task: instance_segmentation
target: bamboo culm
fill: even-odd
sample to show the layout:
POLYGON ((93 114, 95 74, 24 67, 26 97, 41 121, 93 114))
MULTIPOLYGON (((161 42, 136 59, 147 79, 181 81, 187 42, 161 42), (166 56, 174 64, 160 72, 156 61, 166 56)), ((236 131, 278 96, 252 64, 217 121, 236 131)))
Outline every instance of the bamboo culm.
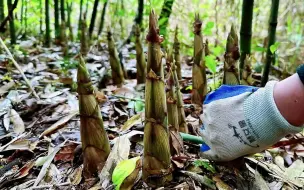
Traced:
POLYGON ((55 23, 54 22, 55 29, 55 36, 56 40, 61 40, 59 39, 60 37, 60 33, 59 18, 59 0, 54 0, 54 11, 55 23))
POLYGON ((49 0, 45 0, 45 22, 46 26, 45 39, 45 45, 46 47, 50 47, 51 41, 50 30, 50 26, 49 11, 49 0))
POLYGON ((91 39, 92 34, 94 29, 95 23, 97 12, 99 1, 100 0, 95 0, 94 3, 92 14, 90 23, 89 28, 89 36, 91 39))
POLYGON ((279 0, 272 0, 271 11, 271 12, 269 20, 268 39, 268 43, 266 57, 266 63, 264 68, 263 73, 261 84, 262 87, 265 86, 268 81, 269 71, 270 73, 270 67, 275 58, 273 53, 270 50, 271 44, 272 46, 275 42, 276 36, 276 30, 278 13, 279 5, 279 0))
POLYGON ((100 21, 100 23, 98 31, 98 35, 100 35, 102 32, 104 24, 105 16, 106 11, 108 3, 108 0, 106 0, 104 3, 101 16, 100 21))
POLYGON ((242 11, 241 25, 240 34, 240 49, 241 53, 240 60, 240 77, 242 77, 242 73, 244 68, 244 63, 246 56, 246 55, 250 55, 251 51, 251 44, 252 28, 253 8, 254 4, 254 0, 243 0, 242 11))
MULTIPOLYGON (((11 16, 9 19, 9 23, 10 33, 11 43, 12 45, 16 44, 16 40, 15 27, 14 20, 14 16, 11 16)), ((12 0, 7 0, 7 5, 8 11, 12 9, 12 0)))

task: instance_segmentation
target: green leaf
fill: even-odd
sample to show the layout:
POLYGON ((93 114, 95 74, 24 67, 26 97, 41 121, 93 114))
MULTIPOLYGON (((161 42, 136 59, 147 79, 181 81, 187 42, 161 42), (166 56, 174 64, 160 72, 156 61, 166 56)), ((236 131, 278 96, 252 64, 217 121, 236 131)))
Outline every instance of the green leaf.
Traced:
POLYGON ((209 55, 205 57, 205 61, 207 68, 211 69, 210 70, 213 74, 216 73, 216 69, 217 61, 215 60, 215 56, 213 55, 209 55))
POLYGON ((208 22, 205 27, 203 31, 203 34, 206 35, 211 35, 212 33, 212 29, 214 26, 214 22, 208 22))
POLYGON ((216 171, 214 167, 210 164, 211 163, 206 161, 200 160, 195 160, 193 163, 193 165, 197 167, 201 167, 201 166, 208 170, 209 171, 213 173, 216 173, 216 171))
POLYGON ((192 90, 193 89, 192 85, 188 85, 190 86, 187 86, 185 90, 192 90))
POLYGON ((135 104, 135 110, 136 112, 140 112, 144 110, 145 106, 145 103, 141 101, 136 101, 135 104))
POLYGON ((271 45, 270 48, 271 53, 274 54, 274 52, 278 49, 279 45, 279 42, 275 42, 275 44, 271 45))
POLYGON ((225 49, 220 46, 217 46, 213 48, 212 51, 213 52, 215 56, 221 56, 219 55, 223 54, 224 50, 225 49))
POLYGON ((136 167, 136 163, 140 158, 141 157, 137 157, 130 159, 121 161, 115 168, 113 172, 112 179, 113 184, 117 187, 114 188, 117 190, 119 190, 121 185, 126 178, 133 172, 136 167))
POLYGON ((264 48, 260 46, 256 45, 252 48, 254 50, 252 51, 261 52, 265 52, 265 48, 264 48))

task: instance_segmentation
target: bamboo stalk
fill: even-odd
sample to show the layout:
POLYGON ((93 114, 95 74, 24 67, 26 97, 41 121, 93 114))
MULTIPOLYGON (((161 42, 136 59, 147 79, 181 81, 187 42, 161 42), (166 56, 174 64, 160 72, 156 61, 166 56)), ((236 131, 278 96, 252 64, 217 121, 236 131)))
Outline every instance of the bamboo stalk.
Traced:
MULTIPOLYGON (((14 20, 14 16, 12 15, 9 19, 9 25, 10 31, 11 43, 12 45, 16 44, 16 38, 15 27, 14 20)), ((8 10, 11 10, 13 8, 12 1, 13 0, 7 0, 7 6, 8 10)))
MULTIPOLYGON (((55 33, 55 37, 56 41, 58 41, 60 40, 60 32, 59 17, 59 0, 54 0, 54 17, 55 23, 54 21, 55 33)), ((57 45, 58 42, 56 42, 57 45)))
POLYGON ((141 33, 139 25, 136 25, 136 29, 135 33, 136 39, 136 58, 137 64, 136 62, 137 74, 137 84, 140 84, 145 83, 146 79, 146 63, 144 54, 143 47, 141 40, 141 33))
POLYGON ((45 0, 45 23, 46 27, 45 38, 45 45, 46 47, 50 47, 51 40, 50 31, 50 26, 49 11, 49 0, 45 0))
POLYGON ((61 22, 60 31, 60 44, 62 47, 63 54, 65 57, 68 53, 67 39, 66 32, 66 25, 64 21, 61 22))
POLYGON ((271 53, 270 48, 275 42, 276 34, 277 19, 278 15, 279 4, 279 0, 272 0, 271 11, 269 20, 268 39, 268 44, 266 56, 266 63, 264 68, 262 80, 261 82, 261 86, 265 86, 268 81, 268 75, 269 77, 270 68, 273 61, 274 63, 274 54, 271 53))
POLYGON ((89 27, 89 36, 91 39, 92 35, 94 29, 95 23, 97 12, 99 1, 100 0, 95 0, 94 3, 93 9, 92 13, 91 20, 89 27))
POLYGON ((175 75, 173 75, 176 86, 176 91, 175 89, 177 101, 177 105, 179 128, 179 132, 188 133, 188 127, 186 122, 186 118, 184 109, 184 105, 181 90, 180 92, 180 87, 178 78, 176 70, 172 73, 175 75))
POLYGON ((120 87, 123 85, 125 79, 124 78, 124 74, 123 69, 120 63, 120 61, 118 55, 117 49, 116 49, 114 41, 110 27, 108 27, 107 37, 108 41, 108 49, 110 58, 110 64, 111 66, 113 83, 120 87))
POLYGON ((207 83, 205 65, 204 59, 205 55, 205 49, 203 41, 203 37, 201 33, 201 30, 202 22, 199 17, 199 14, 195 14, 195 21, 193 24, 195 37, 194 35, 194 61, 192 71, 192 83, 193 88, 192 93, 192 104, 196 104, 201 106, 205 97, 207 93, 207 83))
POLYGON ((232 85, 239 85, 240 83, 240 81, 238 69, 238 60, 240 56, 238 45, 238 37, 236 33, 233 24, 231 27, 231 30, 229 34, 227 39, 226 50, 224 57, 225 58, 224 65, 224 73, 223 84, 232 85))
POLYGON ((240 32, 240 47, 241 51, 240 64, 240 77, 242 77, 242 74, 244 67, 245 60, 247 55, 250 55, 251 51, 251 42, 252 30, 252 26, 253 10, 254 0, 243 0, 242 11, 241 27, 240 32))
POLYGON ((104 128, 103 121, 100 110, 99 105, 95 97, 95 93, 90 78, 88 71, 87 71, 85 63, 81 55, 80 54, 80 59, 77 76, 78 87, 77 91, 79 95, 79 102, 80 124, 80 129, 84 162, 84 176, 87 178, 92 177, 97 171, 101 171, 103 167, 110 152, 110 146, 108 138, 106 132, 104 128))
POLYGON ((174 58, 176 69, 177 75, 179 80, 183 79, 182 78, 181 70, 181 66, 180 49, 180 43, 178 39, 178 28, 176 25, 175 34, 173 46, 174 50, 174 58))
POLYGON ((9 56, 14 65, 21 74, 26 83, 32 92, 34 96, 35 96, 37 100, 40 100, 39 96, 37 94, 27 78, 23 72, 21 68, 18 63, 17 63, 13 57, 13 56, 9 50, 6 46, 1 37, 0 36, 0 41, 1 45, 2 45, 9 56))
POLYGON ((162 62, 162 53, 160 49, 160 44, 163 40, 163 38, 159 36, 159 32, 156 17, 153 10, 152 10, 149 17, 149 32, 147 36, 148 46, 148 53, 147 72, 145 98, 146 102, 145 109, 145 113, 144 144, 143 173, 143 179, 150 187, 159 187, 164 185, 172 180, 172 168, 170 158, 170 154, 169 137, 167 123, 167 111, 165 90, 164 77, 164 72, 162 62))
POLYGON ((98 32, 98 34, 99 36, 102 32, 104 24, 105 19, 105 15, 108 3, 108 0, 105 0, 102 11, 100 21, 98 32))
POLYGON ((87 26, 85 17, 81 22, 81 36, 80 40, 81 44, 81 48, 80 51, 82 55, 86 55, 88 52, 88 48, 87 33, 88 35, 87 30, 87 26))

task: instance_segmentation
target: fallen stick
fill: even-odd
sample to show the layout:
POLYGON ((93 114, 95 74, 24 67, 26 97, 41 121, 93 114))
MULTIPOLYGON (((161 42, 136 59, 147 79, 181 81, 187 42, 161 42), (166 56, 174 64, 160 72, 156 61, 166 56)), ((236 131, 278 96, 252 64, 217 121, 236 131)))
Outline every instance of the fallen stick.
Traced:
POLYGON ((4 43, 1 37, 0 36, 0 40, 1 44, 4 48, 12 61, 14 65, 21 74, 23 78, 29 87, 30 89, 33 93, 33 94, 36 98, 36 99, 40 100, 39 96, 37 94, 31 85, 29 81, 18 64, 14 59, 12 55, 9 50, 4 43))

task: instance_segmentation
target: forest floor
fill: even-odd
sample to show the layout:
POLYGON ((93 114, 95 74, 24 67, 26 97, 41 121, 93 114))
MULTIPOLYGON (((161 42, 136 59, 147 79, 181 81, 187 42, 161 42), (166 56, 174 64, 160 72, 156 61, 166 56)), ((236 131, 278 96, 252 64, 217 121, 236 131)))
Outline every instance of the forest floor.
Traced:
MULTIPOLYGON (((108 136, 111 141, 112 151, 107 163, 109 175, 105 176, 99 175, 92 179, 83 179, 82 174, 82 169, 80 128, 76 87, 76 80, 78 59, 76 56, 80 46, 76 43, 69 43, 69 59, 63 57, 61 47, 43 48, 35 37, 25 41, 20 41, 12 52, 20 66, 41 99, 37 100, 29 90, 21 75, 11 62, 9 56, 4 53, 0 55, 0 145, 0 189, 114 189, 111 180, 111 174, 118 159, 122 154, 129 158, 143 155, 143 135, 144 85, 136 86, 136 61, 134 44, 126 45, 122 51, 122 59, 129 77, 124 86, 119 88, 111 84, 111 80, 108 73, 109 64, 107 46, 104 42, 99 42, 92 46, 86 58, 87 65, 94 85, 100 90, 96 97, 100 103, 101 111, 108 136)), ((172 162, 175 169, 173 173, 173 181, 164 189, 287 189, 302 189, 304 184, 303 141, 303 134, 299 134, 287 138, 275 147, 258 154, 239 159, 235 162, 217 163, 198 158, 199 145, 184 141, 185 156, 172 157, 172 162)), ((182 89, 188 126, 191 134, 199 135, 200 122, 199 113, 190 102, 191 88, 191 62, 189 58, 183 58, 183 72, 182 89)), ((136 189, 149 189, 139 177, 132 188, 136 189)))

